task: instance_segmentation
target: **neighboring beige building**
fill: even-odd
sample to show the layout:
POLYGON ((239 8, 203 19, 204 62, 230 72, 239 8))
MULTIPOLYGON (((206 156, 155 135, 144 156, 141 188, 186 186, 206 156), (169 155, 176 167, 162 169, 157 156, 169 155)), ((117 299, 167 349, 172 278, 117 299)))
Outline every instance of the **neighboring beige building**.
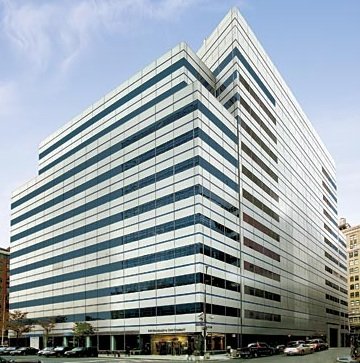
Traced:
POLYGON ((1 337, 0 342, 2 346, 6 341, 7 332, 6 329, 6 322, 8 318, 9 306, 9 259, 10 255, 9 248, 5 249, 0 247, 0 323, 1 337))
POLYGON ((342 229, 340 224, 340 228, 346 237, 347 248, 348 254, 348 280, 349 302, 349 323, 351 331, 360 331, 360 270, 359 272, 360 264, 360 225, 355 226, 351 228, 348 224, 345 229, 342 229))

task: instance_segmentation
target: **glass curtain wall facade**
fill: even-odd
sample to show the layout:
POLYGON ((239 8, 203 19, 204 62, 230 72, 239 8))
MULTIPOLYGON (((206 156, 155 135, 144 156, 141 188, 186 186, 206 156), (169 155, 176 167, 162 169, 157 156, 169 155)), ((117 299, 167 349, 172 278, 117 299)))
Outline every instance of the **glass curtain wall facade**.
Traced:
MULTIPOLYGON (((237 9, 232 9, 196 54, 185 44, 180 44, 120 86, 48 138, 39 147, 39 175, 13 193, 12 202, 10 309, 26 311, 34 322, 52 317, 57 323, 51 334, 56 342, 71 345, 73 322, 89 321, 98 333, 86 342, 102 349, 120 350, 126 347, 156 354, 182 354, 189 347, 202 351, 206 335, 206 350, 223 350, 229 345, 235 347, 256 340, 285 342, 289 337, 325 336, 333 347, 343 343, 347 325, 346 244, 339 238, 337 226, 335 166, 334 162, 284 82, 237 9)), ((42 329, 36 324, 30 335, 41 342, 42 329)))

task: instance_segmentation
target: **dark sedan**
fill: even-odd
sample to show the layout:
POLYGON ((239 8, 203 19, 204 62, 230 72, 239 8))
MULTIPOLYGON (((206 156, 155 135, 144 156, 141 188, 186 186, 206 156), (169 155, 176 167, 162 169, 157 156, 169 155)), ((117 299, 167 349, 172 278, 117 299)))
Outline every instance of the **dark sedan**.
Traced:
POLYGON ((256 343, 249 343, 247 347, 238 349, 238 355, 242 358, 254 358, 262 356, 269 356, 274 354, 275 353, 275 349, 271 347, 266 343, 262 342, 258 342, 256 343))
POLYGON ((36 355, 38 351, 38 349, 31 347, 20 347, 20 348, 10 351, 10 355, 23 355, 21 356, 30 355, 36 355))
POLYGON ((65 355, 68 357, 96 357, 98 356, 98 352, 96 347, 76 347, 71 350, 66 352, 65 355))

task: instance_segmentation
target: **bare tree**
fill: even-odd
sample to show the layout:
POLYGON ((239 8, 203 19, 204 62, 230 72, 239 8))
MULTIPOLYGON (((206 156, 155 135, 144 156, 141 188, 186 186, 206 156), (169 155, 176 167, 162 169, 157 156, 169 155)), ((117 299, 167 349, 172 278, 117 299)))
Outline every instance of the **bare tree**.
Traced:
POLYGON ((43 329, 44 333, 43 334, 43 338, 44 346, 47 346, 48 344, 48 340, 51 332, 55 326, 55 319, 48 318, 50 319, 39 320, 38 323, 43 329))
POLYGON ((15 334, 16 338, 16 342, 18 345, 18 340, 22 337, 24 333, 26 333, 30 332, 33 327, 33 326, 27 317, 28 312, 24 312, 17 310, 12 311, 14 312, 9 312, 9 315, 7 323, 7 329, 13 331, 15 334))

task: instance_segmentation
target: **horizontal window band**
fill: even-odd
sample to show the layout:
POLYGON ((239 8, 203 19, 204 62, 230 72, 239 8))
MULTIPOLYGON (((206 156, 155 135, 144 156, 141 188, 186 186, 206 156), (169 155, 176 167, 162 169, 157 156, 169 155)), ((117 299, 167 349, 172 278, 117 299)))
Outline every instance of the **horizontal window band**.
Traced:
MULTIPOLYGON (((145 265, 158 262, 165 261, 197 254, 207 254, 216 259, 220 259, 229 264, 240 267, 240 259, 212 248, 206 247, 201 243, 184 246, 169 250, 163 251, 112 263, 67 273, 33 281, 9 287, 11 293, 48 285, 101 274, 145 265), (206 251, 210 248, 210 252, 206 251)), ((144 238, 167 232, 197 224, 201 224, 218 232, 221 233, 220 228, 224 229, 225 227, 210 219, 199 214, 191 216, 160 225, 128 235, 104 242, 102 244, 108 243, 108 249, 142 239, 137 236, 141 232, 144 238), (145 232, 149 232, 149 236, 144 236, 145 232)), ((237 236, 238 241, 240 236, 235 232, 227 229, 233 236, 237 236)))
POLYGON ((64 143, 80 133, 100 120, 113 111, 133 98, 139 95, 146 90, 174 72, 182 67, 184 67, 188 70, 198 79, 203 83, 205 87, 211 91, 213 91, 212 87, 209 84, 195 69, 185 58, 182 58, 176 62, 153 77, 132 91, 128 92, 126 95, 109 106, 68 134, 63 137, 40 153, 39 159, 41 159, 64 144, 64 143))
MULTIPOLYGON (((274 134, 260 117, 254 111, 247 103, 244 98, 239 96, 240 104, 249 114, 254 121, 260 126, 271 139, 276 145, 277 143, 277 139, 275 135, 274 134)), ((237 120, 240 121, 239 116, 236 116, 237 120)))
MULTIPOLYGON (((331 242, 325 237, 324 238, 324 242, 334 250, 337 252, 339 252, 339 249, 331 242)), ((346 259, 346 256, 345 257, 346 259)))
POLYGON ((263 182, 257 177, 249 170, 243 165, 242 166, 242 173, 253 182, 258 186, 276 201, 279 202, 279 196, 273 191, 263 182))
MULTIPOLYGON (((252 138, 277 164, 278 159, 274 152, 270 149, 252 129, 238 116, 234 117, 236 118, 240 125, 252 138)), ((252 117, 260 126, 270 137, 277 144, 277 139, 276 137, 259 117, 254 113, 249 106, 247 110, 252 117)), ((245 105, 247 106, 246 102, 242 99, 238 93, 237 93, 227 101, 223 106, 227 109, 232 106, 235 102, 240 100, 241 105, 245 105)))
MULTIPOLYGON (((145 291, 162 289, 203 283, 207 285, 237 292, 240 292, 240 284, 235 282, 200 273, 174 276, 155 280, 144 281, 137 283, 127 284, 72 293, 55 296, 24 301, 10 304, 10 309, 19 309, 66 302, 103 297, 107 297, 145 291)), ((215 250, 205 245, 204 255, 211 256, 211 250, 215 250)), ((217 257, 217 252, 213 254, 217 257)))
MULTIPOLYGON (((132 167, 140 164, 145 161, 149 160, 148 155, 159 155, 177 146, 179 138, 183 141, 188 141, 192 138, 198 137, 208 144, 212 148, 225 158, 230 159, 232 164, 237 168, 238 164, 237 160, 232 156, 211 138, 201 129, 196 128, 181 136, 180 136, 176 139, 161 145, 135 158, 115 167, 109 171, 86 182, 69 191, 42 204, 11 220, 11 226, 15 225, 20 222, 48 208, 53 207, 57 204, 63 202, 69 198, 111 177, 129 169, 128 166, 132 167)), ((146 186, 154 183, 160 179, 148 177, 127 186, 88 203, 88 206, 84 205, 69 213, 73 213, 70 217, 77 215, 85 210, 89 210, 146 186), (149 183, 150 179, 153 182, 149 183)), ((170 172, 174 167, 176 171, 176 166, 165 169, 167 173, 161 172, 155 174, 163 180, 165 175, 169 176, 175 174, 170 172)), ((15 234, 11 239, 12 242, 18 239, 15 234)), ((36 226, 32 228, 39 230, 43 229, 36 226)), ((182 168, 178 168, 179 173, 182 168)), ((62 215, 66 218, 66 213, 62 215)), ((59 217, 54 217, 61 221, 59 217)))
POLYGON ((341 245, 345 248, 347 248, 347 245, 346 244, 342 239, 340 235, 337 240, 340 244, 341 245))
POLYGON ((279 282, 281 278, 279 274, 276 273, 261 267, 253 264, 247 261, 244 261, 244 268, 245 270, 265 277, 279 282))
POLYGON ((266 106, 255 92, 250 86, 244 78, 239 73, 239 78, 242 85, 244 86, 246 90, 248 90, 250 94, 260 107, 274 124, 276 125, 276 119, 274 116, 266 106))
MULTIPOLYGON (((173 165, 154 174, 139 180, 115 191, 114 193, 118 193, 118 196, 124 196, 135 191, 153 184, 157 181, 160 181, 177 174, 195 167, 195 166, 199 164, 195 157, 186 160, 177 164, 173 165)), ((11 221, 11 225, 14 225, 28 218, 70 198, 79 193, 96 185, 99 181, 95 178, 82 184, 76 188, 63 193, 64 194, 58 196, 31 210, 15 218, 11 221)), ((106 173, 105 177, 109 178, 113 175, 112 171, 106 173), (111 176, 107 175, 111 172, 111 176)), ((111 197, 112 193, 108 196, 111 197)))
POLYGON ((275 125, 276 125, 276 119, 256 93, 250 86, 248 83, 241 75, 238 71, 234 71, 224 82, 216 91, 216 97, 219 97, 226 89, 226 88, 238 78, 239 78, 240 82, 262 109, 275 125))
POLYGON ((334 226, 337 227, 338 225, 338 224, 335 220, 326 210, 327 209, 323 209, 323 213, 334 226))
MULTIPOLYGON (((348 271, 347 267, 338 260, 338 258, 336 258, 326 251, 324 251, 324 256, 326 257, 336 265, 337 265, 346 272, 348 271)), ((352 268, 350 268, 350 273, 353 273, 352 268)), ((355 271, 353 272, 357 273, 360 271, 355 271)), ((354 268, 357 269, 358 269, 358 267, 354 268)))
MULTIPOLYGON (((137 206, 116 214, 100 219, 90 224, 87 224, 71 231, 73 237, 113 224, 156 209, 197 195, 202 196, 212 201, 224 209, 238 217, 239 217, 239 209, 212 193, 207 189, 198 184, 179 191, 137 206)), ((51 264, 66 260, 72 259, 79 256, 73 251, 64 256, 64 255, 55 256, 49 259, 43 259, 32 264, 28 264, 11 270, 12 275, 51 264)), ((71 210, 66 216, 68 218, 72 218, 71 210)), ((37 232, 33 228, 26 231, 34 233, 37 232)), ((61 215, 55 218, 60 220, 65 217, 61 215)), ((43 223, 45 224, 54 222, 52 220, 49 220, 43 223)), ((46 227, 38 224, 39 230, 46 227)), ((57 238, 61 240, 60 235, 57 238)), ((86 210, 82 210, 84 213, 86 210)))
POLYGON ((281 322, 281 315, 276 314, 268 313, 261 311, 245 310, 244 315, 245 318, 250 319, 262 320, 269 321, 277 322, 281 322))
POLYGON ((196 102, 197 109, 222 131, 223 131, 226 136, 237 145, 238 143, 238 135, 233 132, 208 109, 203 103, 198 100, 196 102))
MULTIPOLYGON (((186 217, 159 225, 143 230, 138 231, 130 234, 93 245, 86 248, 86 253, 92 253, 109 248, 120 246, 124 244, 155 236, 155 235, 169 232, 178 229, 190 226, 196 224, 201 224, 210 228, 236 241, 239 241, 239 234, 216 222, 200 214, 196 214, 191 216, 186 217)), ((60 238, 55 237, 26 247, 20 250, 11 253, 10 259, 18 257, 38 250, 62 241, 66 238, 73 238, 73 231, 69 232, 59 236, 60 238)), ((81 256, 85 253, 81 250, 76 252, 81 256)), ((9 274, 13 274, 11 270, 9 274)))
MULTIPOLYGON (((58 323, 68 323, 82 321, 112 320, 117 319, 125 319, 175 315, 194 314, 198 314, 204 311, 204 302, 194 302, 192 303, 177 304, 158 306, 118 310, 114 310, 99 312, 88 312, 81 314, 74 314, 61 316, 61 315, 49 317, 44 317, 40 319, 29 319, 29 323, 36 324, 38 320, 44 319, 48 321, 52 320, 58 323)), ((206 304, 206 311, 210 314, 215 315, 236 317, 240 317, 241 310, 237 308, 222 305, 210 304, 206 304)))
POLYGON ((327 232, 333 236, 335 240, 338 240, 338 236, 336 232, 333 231, 339 229, 336 227, 332 229, 325 223, 324 224, 324 228, 327 232))
POLYGON ((345 283, 347 283, 348 280, 347 277, 344 276, 339 273, 333 269, 326 265, 325 264, 324 269, 327 273, 331 273, 330 274, 335 276, 335 277, 340 279, 341 280, 345 283))
POLYGON ((243 239, 244 245, 268 257, 276 261, 280 262, 280 255, 269 249, 244 236, 243 239))
POLYGON ((278 182, 278 177, 276 173, 272 171, 272 169, 267 165, 264 162, 261 158, 257 156, 255 152, 254 152, 243 142, 241 142, 241 150, 243 151, 255 162, 273 179, 277 182, 278 182))
MULTIPOLYGON (((101 219, 97 219, 95 223, 87 224, 84 221, 84 226, 79 228, 84 229, 84 233, 91 231, 131 218, 167 205, 169 205, 188 198, 204 194, 211 200, 211 192, 207 189, 198 184, 150 201, 146 203, 137 205, 137 206, 101 219)), ((97 207, 97 200, 95 200, 68 212, 64 213, 28 229, 12 237, 12 241, 14 241, 23 238, 68 219, 97 207)), ((239 216, 239 210, 235 207, 224 201, 221 201, 221 206, 226 206, 227 211, 234 211, 234 215, 239 216)), ((109 194, 104 197, 105 202, 109 202, 109 194)), ((73 235, 77 236, 78 234, 76 229, 73 230, 73 235)))
POLYGON ((278 163, 278 159, 274 152, 265 144, 262 140, 243 120, 238 117, 237 118, 240 122, 240 124, 241 128, 245 130, 248 134, 264 151, 277 163, 278 163))
POLYGON ((239 76, 239 72, 238 71, 234 71, 221 85, 217 88, 215 92, 215 96, 218 98, 226 89, 229 85, 233 83, 239 76))
MULTIPOLYGON (((84 162, 53 179, 47 183, 29 193, 11 204, 11 208, 13 209, 48 190, 49 189, 95 164, 128 146, 157 131, 183 117, 198 110, 202 113, 226 134, 236 143, 238 142, 236 135, 229 129, 210 111, 203 105, 200 101, 196 100, 181 108, 173 113, 150 125, 107 149, 100 153, 90 158, 84 162)), ((159 153, 162 146, 168 144, 166 143, 157 147, 155 150, 159 153)), ((134 158, 131 163, 136 163, 138 158, 134 158)))
POLYGON ((280 242, 280 235, 270 229, 263 224, 259 222, 255 219, 250 216, 244 212, 243 213, 243 221, 249 224, 261 232, 265 234, 278 242, 280 242))
POLYGON ((235 93, 232 97, 227 100, 227 101, 223 106, 227 109, 228 109, 238 101, 240 100, 240 95, 239 93, 235 93))
POLYGON ((246 199, 255 206, 272 218, 279 222, 280 218, 278 214, 276 213, 270 208, 263 203, 258 199, 248 192, 243 188, 243 192, 242 194, 245 199, 246 199))
POLYGON ((328 314, 337 315, 335 316, 340 316, 340 312, 337 310, 326 308, 326 313, 328 314))
POLYGON ((324 195, 323 196, 323 200, 327 205, 335 214, 336 215, 338 215, 337 209, 332 205, 328 198, 324 195))
POLYGON ((245 285, 244 288, 244 292, 245 294, 270 300, 274 301, 281 302, 281 295, 268 291, 253 287, 252 287, 245 285))
POLYGON ((335 290, 342 292, 343 294, 348 295, 348 291, 345 289, 336 284, 331 281, 327 280, 325 280, 325 285, 329 286, 335 290))
POLYGON ((337 189, 337 188, 336 184, 331 177, 324 167, 322 167, 322 171, 323 173, 326 177, 329 182, 336 191, 337 189))
POLYGON ((337 199, 335 195, 330 189, 327 184, 323 181, 322 180, 322 185, 324 188, 336 203, 337 203, 337 199))
POLYGON ((74 147, 63 155, 56 159, 51 162, 39 170, 39 176, 59 163, 65 160, 79 151, 83 149, 87 146, 101 138, 103 136, 111 132, 125 123, 130 120, 139 115, 163 100, 171 96, 185 87, 188 84, 185 82, 180 82, 179 84, 160 95, 123 117, 119 120, 114 122, 110 125, 85 141, 78 145, 74 147))
POLYGON ((255 81, 271 103, 272 103, 274 107, 276 104, 275 99, 257 74, 245 58, 237 47, 234 47, 231 51, 219 65, 213 72, 213 74, 217 77, 220 73, 233 59, 233 58, 237 57, 254 80, 255 81))

